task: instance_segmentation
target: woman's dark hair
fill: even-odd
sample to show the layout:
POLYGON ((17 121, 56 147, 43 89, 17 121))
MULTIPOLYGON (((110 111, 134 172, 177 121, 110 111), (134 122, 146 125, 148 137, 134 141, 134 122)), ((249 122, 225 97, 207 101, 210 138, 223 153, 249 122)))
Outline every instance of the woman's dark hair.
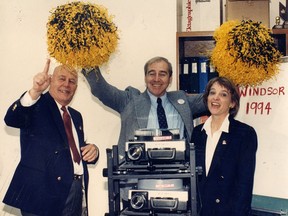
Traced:
POLYGON ((225 88, 230 92, 231 96, 231 101, 236 105, 232 108, 230 108, 229 112, 230 116, 234 118, 237 114, 239 110, 240 104, 240 97, 238 89, 234 83, 229 79, 225 77, 216 77, 212 79, 211 79, 206 86, 205 91, 203 97, 204 102, 207 107, 207 102, 209 93, 213 84, 216 83, 225 88))

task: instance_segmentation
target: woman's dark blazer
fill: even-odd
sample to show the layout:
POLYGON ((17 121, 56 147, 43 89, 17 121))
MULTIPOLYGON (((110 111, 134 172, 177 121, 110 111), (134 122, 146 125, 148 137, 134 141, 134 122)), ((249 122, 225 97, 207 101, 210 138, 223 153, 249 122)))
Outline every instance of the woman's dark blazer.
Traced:
POLYGON ((254 173, 255 169, 257 144, 257 135, 254 129, 250 126, 232 118, 229 118, 230 122, 229 133, 222 132, 213 157, 208 175, 206 177, 205 157, 205 153, 207 136, 204 129, 202 131, 203 124, 196 127, 193 132, 192 141, 195 145, 196 153, 196 166, 204 168, 202 174, 199 173, 197 182, 198 194, 198 210, 201 211, 201 216, 245 216, 250 215, 253 186, 254 173))
MULTIPOLYGON (((60 216, 67 198, 73 179, 74 173, 72 160, 62 118, 56 103, 49 93, 45 93, 32 107, 23 107, 20 102, 20 99, 13 103, 8 110, 4 120, 7 125, 13 127, 20 128, 21 157, 7 192, 4 198, 3 202, 9 205, 23 210, 32 213, 43 216, 60 216)), ((85 146, 83 128, 83 122, 81 114, 77 111, 69 107, 69 111, 78 135, 80 147, 85 146)), ((88 181, 87 162, 83 161, 84 181, 86 189, 86 197, 87 199, 88 181)))

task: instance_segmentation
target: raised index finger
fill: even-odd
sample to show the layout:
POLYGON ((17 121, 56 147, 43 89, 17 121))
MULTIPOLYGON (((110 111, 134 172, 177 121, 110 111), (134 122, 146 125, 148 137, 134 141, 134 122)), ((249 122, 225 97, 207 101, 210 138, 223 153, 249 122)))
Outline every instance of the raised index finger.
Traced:
POLYGON ((50 65, 50 59, 47 59, 43 72, 43 73, 48 74, 49 69, 50 65))

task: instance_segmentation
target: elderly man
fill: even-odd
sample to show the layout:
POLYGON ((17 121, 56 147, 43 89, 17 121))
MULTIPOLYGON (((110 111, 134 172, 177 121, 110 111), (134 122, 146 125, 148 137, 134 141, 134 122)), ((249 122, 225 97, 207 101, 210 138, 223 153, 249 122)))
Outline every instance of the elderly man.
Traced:
POLYGON ((10 106, 5 117, 5 121, 8 126, 19 128, 20 132, 21 158, 13 177, 12 181, 4 198, 3 202, 7 204, 20 209, 23 216, 56 216, 81 215, 83 210, 82 202, 87 201, 88 179, 87 163, 96 163, 99 155, 98 148, 93 144, 88 144, 84 142, 83 121, 81 114, 74 109, 68 106, 72 100, 77 88, 78 75, 75 70, 67 65, 61 65, 56 67, 52 76, 48 74, 50 63, 48 59, 43 72, 35 75, 32 88, 24 94, 10 106), (43 94, 43 92, 50 86, 49 91, 43 94))

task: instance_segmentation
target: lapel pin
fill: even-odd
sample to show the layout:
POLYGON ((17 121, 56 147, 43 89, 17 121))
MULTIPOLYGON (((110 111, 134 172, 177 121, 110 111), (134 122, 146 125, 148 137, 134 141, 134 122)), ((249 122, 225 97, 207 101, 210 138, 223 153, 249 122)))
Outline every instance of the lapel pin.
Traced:
POLYGON ((227 144, 226 140, 223 140, 222 143, 222 145, 226 145, 227 144))
POLYGON ((17 107, 17 104, 15 103, 12 109, 14 112, 17 107))
POLYGON ((178 104, 184 104, 185 102, 183 99, 179 99, 177 100, 178 104))

